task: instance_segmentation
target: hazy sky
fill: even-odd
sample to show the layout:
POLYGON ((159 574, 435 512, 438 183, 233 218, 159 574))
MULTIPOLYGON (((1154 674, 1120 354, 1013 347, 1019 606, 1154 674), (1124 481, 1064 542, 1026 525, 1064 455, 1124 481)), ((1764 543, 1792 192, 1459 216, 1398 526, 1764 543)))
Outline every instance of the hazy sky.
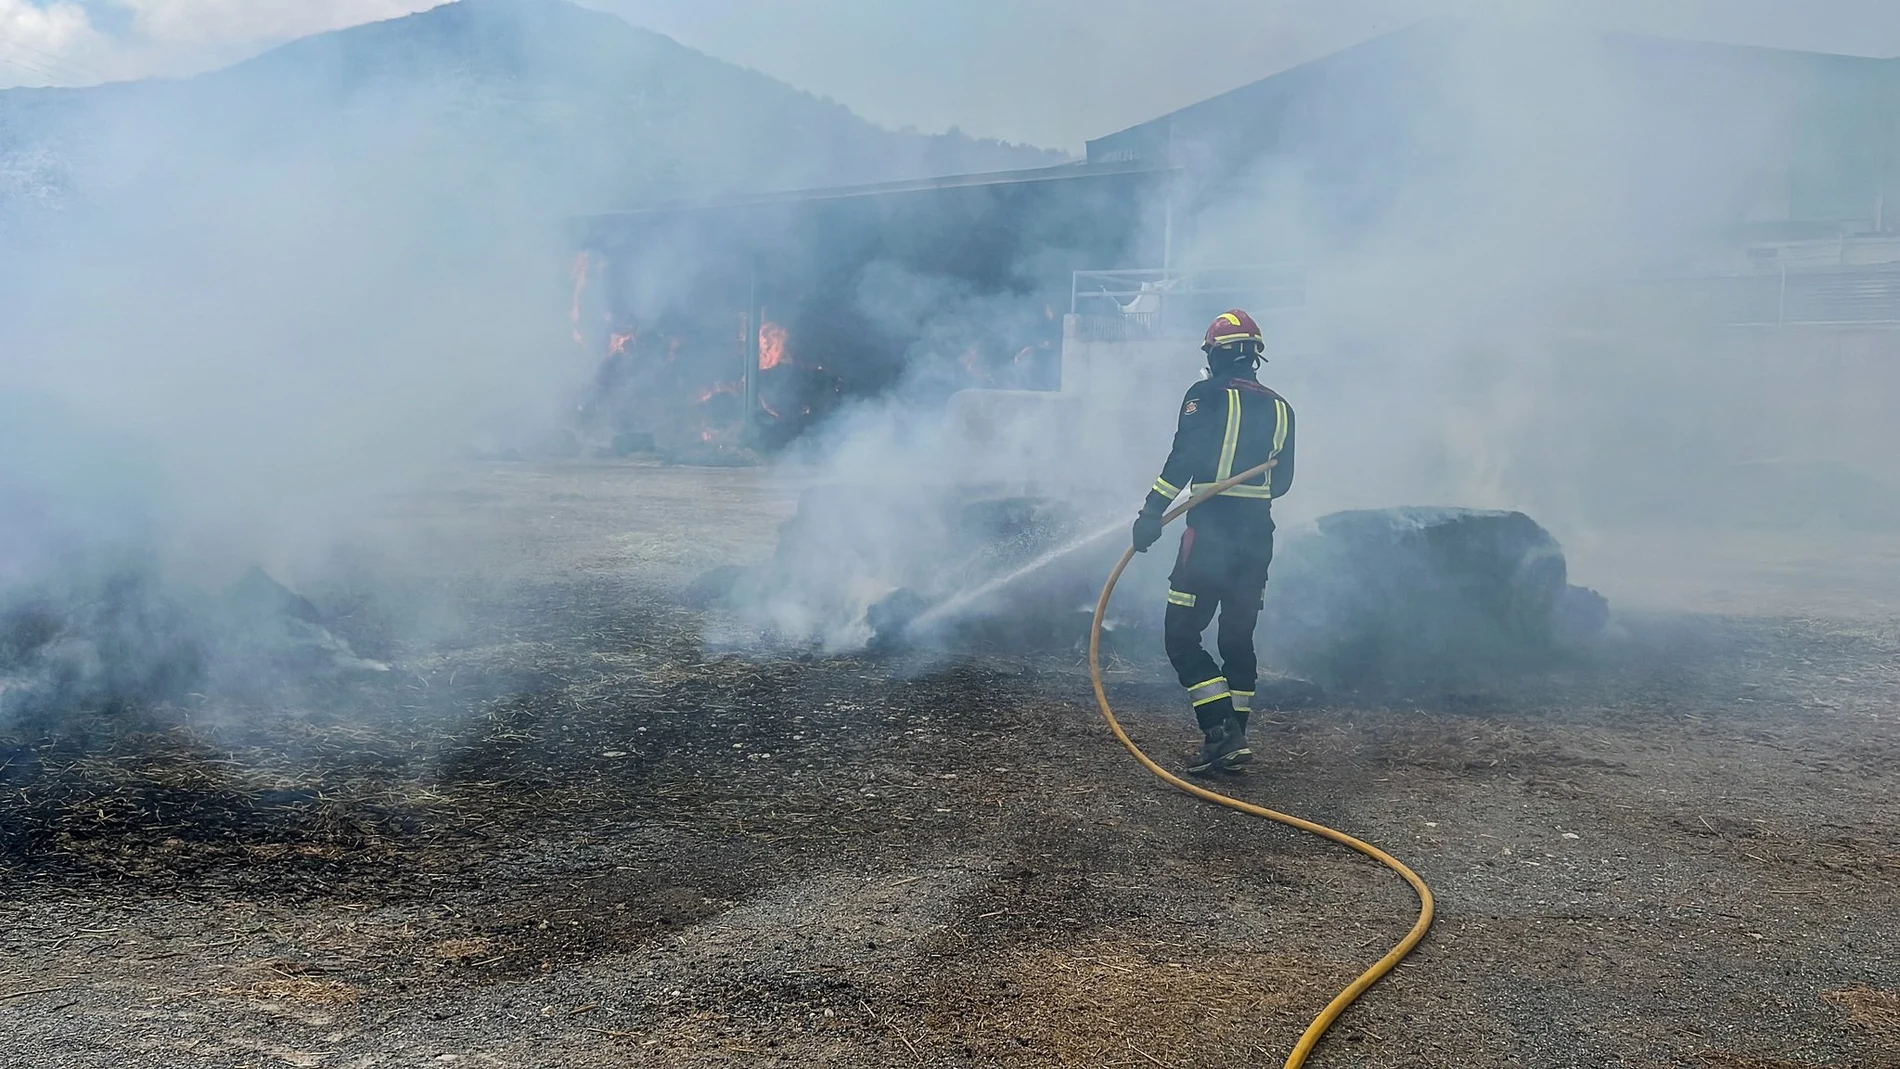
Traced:
MULTIPOLYGON (((1427 15, 1481 10, 1542 13, 1610 28, 1744 43, 1887 56, 1900 55, 1900 0, 1171 0, 733 0, 584 0, 721 58, 758 69, 815 93, 831 96, 882 124, 939 130, 956 124, 968 132, 1067 148, 1427 15)), ((0 0, 0 85, 78 83, 154 73, 184 73, 229 62, 287 38, 433 6, 432 0, 0 0)))

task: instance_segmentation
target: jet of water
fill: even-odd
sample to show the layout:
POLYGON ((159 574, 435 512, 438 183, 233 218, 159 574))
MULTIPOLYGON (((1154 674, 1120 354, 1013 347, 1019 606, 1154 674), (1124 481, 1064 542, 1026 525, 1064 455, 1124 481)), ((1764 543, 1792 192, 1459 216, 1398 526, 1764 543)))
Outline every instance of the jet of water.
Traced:
POLYGON ((1126 533, 1127 523, 1117 520, 1108 526, 1048 552, 1012 571, 956 595, 922 612, 909 623, 908 629, 915 632, 951 616, 972 604, 1042 569, 1076 551, 1094 544, 1118 532, 1126 533))

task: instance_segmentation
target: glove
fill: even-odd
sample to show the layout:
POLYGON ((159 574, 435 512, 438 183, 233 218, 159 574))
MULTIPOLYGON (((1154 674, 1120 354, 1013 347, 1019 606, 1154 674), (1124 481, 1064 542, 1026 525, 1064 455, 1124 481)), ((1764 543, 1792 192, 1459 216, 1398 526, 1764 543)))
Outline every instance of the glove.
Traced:
POLYGON ((1137 552, 1145 552, 1160 538, 1163 528, 1163 515, 1158 512, 1143 510, 1133 525, 1133 545, 1137 552))

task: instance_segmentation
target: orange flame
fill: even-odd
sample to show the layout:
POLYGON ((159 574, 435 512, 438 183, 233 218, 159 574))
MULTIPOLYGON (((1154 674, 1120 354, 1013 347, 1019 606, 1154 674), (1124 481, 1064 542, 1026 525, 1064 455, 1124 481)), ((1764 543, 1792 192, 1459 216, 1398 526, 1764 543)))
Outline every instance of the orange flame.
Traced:
POLYGON ((763 321, 759 331, 759 368, 763 370, 775 368, 786 359, 786 347, 788 339, 788 331, 784 326, 770 321, 763 321))
POLYGON ((625 354, 629 343, 633 340, 637 332, 632 330, 622 333, 615 333, 610 335, 608 352, 610 356, 625 354))

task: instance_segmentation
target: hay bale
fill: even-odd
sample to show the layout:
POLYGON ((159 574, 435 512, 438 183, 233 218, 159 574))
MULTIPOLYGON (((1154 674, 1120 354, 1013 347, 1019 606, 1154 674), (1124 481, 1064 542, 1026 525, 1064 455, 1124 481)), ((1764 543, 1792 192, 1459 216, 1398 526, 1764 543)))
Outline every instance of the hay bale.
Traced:
POLYGON ((204 637, 188 614, 158 591, 150 570, 129 566, 67 584, 10 592, 0 607, 0 724, 19 723, 32 730, 45 730, 69 715, 112 711, 173 700, 200 684, 207 662, 204 637))
POLYGON ((1398 681, 1439 683, 1545 664, 1556 646, 1555 615, 1568 590, 1566 561, 1556 539, 1524 513, 1453 508, 1402 508, 1343 512, 1322 517, 1308 536, 1288 538, 1273 568, 1265 633, 1267 655, 1276 663, 1335 687, 1398 681))

